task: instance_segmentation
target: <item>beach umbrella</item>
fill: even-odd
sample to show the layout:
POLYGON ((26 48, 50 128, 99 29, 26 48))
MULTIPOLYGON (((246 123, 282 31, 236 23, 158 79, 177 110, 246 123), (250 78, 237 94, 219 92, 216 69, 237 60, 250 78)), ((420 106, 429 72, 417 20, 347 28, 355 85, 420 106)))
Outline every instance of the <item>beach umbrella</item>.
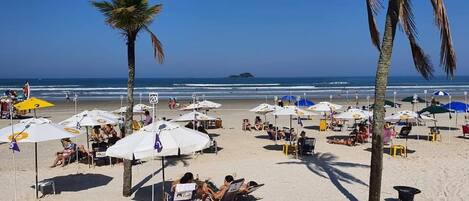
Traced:
POLYGON ((358 109, 350 109, 345 112, 339 113, 341 114, 335 115, 336 120, 337 119, 355 120, 367 119, 373 115, 368 111, 366 111, 358 109))
POLYGON ((415 100, 414 97, 415 96, 410 96, 408 97, 407 97, 401 100, 403 102, 408 102, 413 103, 417 102, 420 103, 425 103, 425 100, 419 97, 418 96, 415 100))
POLYGON ((59 124, 63 126, 73 128, 88 127, 97 126, 105 124, 112 124, 114 125, 118 123, 118 119, 117 118, 113 118, 109 113, 100 112, 99 110, 86 110, 82 112, 60 122, 59 124))
MULTIPOLYGON (((210 140, 209 136, 203 133, 183 127, 171 122, 163 121, 157 121, 144 127, 138 131, 116 142, 116 144, 108 148, 105 155, 112 157, 123 158, 130 160, 147 158, 157 156, 162 156, 162 167, 163 183, 165 182, 164 171, 164 156, 172 156, 180 154, 190 154, 204 149, 210 147, 210 140)), ((164 191, 164 184, 163 186, 163 193, 164 191)))
POLYGON ((276 110, 272 112, 272 115, 279 116, 310 116, 317 115, 319 114, 315 113, 301 109, 295 106, 286 106, 286 107, 279 109, 276 110))
MULTIPOLYGON (((436 119, 435 114, 443 113, 447 113, 450 112, 449 110, 441 106, 433 105, 431 105, 419 111, 418 114, 429 113, 433 115, 433 119, 437 120, 436 119)), ((434 124, 435 128, 437 126, 435 120, 434 124)))
POLYGON ((444 91, 439 90, 437 91, 436 91, 432 94, 435 96, 449 96, 449 93, 444 91))
POLYGON ((281 107, 276 105, 272 105, 265 103, 263 103, 253 108, 248 111, 253 112, 260 114, 264 114, 269 113, 277 109, 284 109, 281 107))
POLYGON ((318 112, 329 112, 338 110, 342 108, 342 106, 337 104, 335 104, 328 102, 319 102, 319 103, 312 106, 307 109, 310 110, 318 112))
POLYGON ((315 103, 307 99, 303 98, 301 99, 295 103, 296 106, 301 107, 309 107, 314 105, 315 103))
POLYGON ((217 119, 213 117, 212 117, 196 111, 195 111, 188 113, 181 116, 171 121, 178 122, 197 121, 212 121, 217 119))
POLYGON ((297 97, 296 99, 296 96, 290 95, 284 95, 286 96, 282 96, 281 99, 281 100, 286 101, 291 101, 289 102, 293 101, 296 101, 297 97))
POLYGON ((59 124, 66 127, 71 128, 81 129, 81 127, 85 127, 86 131, 87 144, 87 148, 89 151, 89 128, 94 126, 98 126, 106 124, 110 124, 114 125, 118 124, 118 119, 113 118, 107 113, 100 112, 99 110, 86 110, 82 112, 62 121, 59 124))
POLYGON ((15 104, 14 107, 19 110, 32 110, 54 106, 55 105, 51 103, 41 99, 33 97, 19 103, 15 104))
MULTIPOLYGON (((148 106, 144 104, 135 104, 133 108, 133 113, 139 114, 143 114, 145 111, 149 111, 154 108, 152 106, 148 106)), ((113 113, 125 113, 127 108, 127 106, 123 106, 118 109, 113 111, 113 113)))
POLYGON ((37 143, 40 142, 60 139, 67 138, 72 138, 77 136, 81 134, 81 131, 71 128, 67 128, 60 125, 52 123, 50 120, 42 118, 30 118, 19 121, 21 123, 16 124, 0 129, 0 142, 27 143, 34 143, 35 147, 35 180, 36 198, 38 198, 38 176, 37 153, 37 143))
POLYGON ((448 103, 442 106, 442 107, 451 111, 453 111, 459 113, 463 113, 467 111, 468 105, 464 103, 455 101, 448 103))
POLYGON ((202 101, 196 103, 193 103, 181 109, 182 110, 192 110, 197 109, 195 110, 202 109, 202 110, 215 109, 220 108, 222 106, 221 104, 206 100, 202 101))
POLYGON ((416 112, 405 110, 402 111, 399 111, 394 114, 393 114, 389 116, 385 117, 385 121, 390 122, 395 122, 406 121, 406 122, 418 120, 419 116, 416 112))

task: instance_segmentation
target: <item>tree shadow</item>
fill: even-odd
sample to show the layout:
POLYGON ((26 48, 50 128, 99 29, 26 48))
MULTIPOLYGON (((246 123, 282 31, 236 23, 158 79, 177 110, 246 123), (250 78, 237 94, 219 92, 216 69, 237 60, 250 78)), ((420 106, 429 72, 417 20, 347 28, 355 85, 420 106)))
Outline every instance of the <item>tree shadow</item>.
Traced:
POLYGON ((255 138, 260 139, 262 139, 271 140, 269 136, 267 135, 259 135, 255 136, 255 138))
POLYGON ((369 165, 365 165, 356 163, 344 162, 336 162, 337 158, 336 156, 330 153, 317 153, 312 156, 306 157, 301 158, 301 161, 297 161, 281 162, 276 164, 303 164, 307 166, 310 171, 319 176, 326 179, 330 179, 331 183, 349 200, 357 201, 359 200, 340 183, 343 182, 350 184, 359 184, 368 187, 368 184, 352 175, 339 169, 338 167, 348 167, 369 168, 369 165))
MULTIPOLYGON (((45 180, 50 180, 54 181, 55 187, 58 194, 63 191, 75 192, 80 191, 86 190, 97 187, 107 185, 113 178, 105 175, 99 174, 89 173, 85 174, 79 173, 81 174, 72 174, 64 176, 59 176, 47 179, 45 180)), ((35 188, 34 184, 31 188, 35 188)))
MULTIPOLYGON (((383 154, 387 154, 387 155, 391 156, 390 153, 390 147, 384 147, 383 150, 383 154)), ((407 149, 407 154, 412 154, 416 152, 416 151, 411 149, 407 149)), ((367 148, 363 150, 370 152, 372 151, 372 148, 367 148)))
POLYGON ((461 136, 457 136, 456 138, 464 139, 469 140, 469 137, 461 136))
MULTIPOLYGON (((174 166, 181 162, 183 163, 184 167, 186 167, 190 164, 186 161, 191 157, 187 156, 184 156, 180 157, 176 156, 172 156, 168 157, 165 157, 165 161, 164 168, 166 168, 170 166, 174 166)), ((159 168, 159 169, 152 173, 151 173, 148 175, 138 183, 134 185, 133 189, 132 187, 132 192, 136 192, 137 191, 146 183, 151 179, 153 175, 156 175, 162 171, 162 168, 159 168)))
MULTIPOLYGON (((132 200, 141 201, 151 201, 152 199, 152 189, 153 187, 150 183, 149 185, 139 188, 136 192, 135 190, 134 196, 132 199, 132 200)), ((163 182, 159 181, 161 182, 155 183, 154 188, 154 194, 155 200, 163 200, 161 197, 165 195, 162 193, 163 182)), ((172 181, 165 181, 164 184, 165 192, 170 192, 172 181)))

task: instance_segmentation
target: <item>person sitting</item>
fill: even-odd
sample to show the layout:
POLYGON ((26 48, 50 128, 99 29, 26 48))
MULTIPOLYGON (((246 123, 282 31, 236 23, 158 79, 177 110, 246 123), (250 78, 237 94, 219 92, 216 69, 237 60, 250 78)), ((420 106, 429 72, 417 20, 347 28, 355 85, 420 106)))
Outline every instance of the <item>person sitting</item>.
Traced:
POLYGON ((152 123, 153 122, 153 118, 151 116, 149 111, 147 110, 145 110, 144 113, 145 118, 144 121, 144 126, 146 126, 152 123))
POLYGON ((291 141, 295 141, 297 137, 297 133, 296 133, 294 128, 292 128, 288 131, 290 132, 285 132, 284 135, 285 140, 291 141))
POLYGON ((300 155, 304 155, 305 154, 309 151, 313 149, 314 148, 310 146, 312 145, 307 144, 306 141, 307 139, 305 131, 302 131, 300 134, 300 138, 298 140, 298 146, 300 151, 300 155))
POLYGON ((62 151, 56 152, 56 158, 53 163, 53 165, 49 166, 52 168, 60 165, 61 167, 65 166, 65 161, 69 159, 72 155, 76 153, 78 147, 78 153, 83 155, 87 157, 91 154, 85 149, 83 145, 78 145, 72 142, 69 138, 66 138, 61 140, 62 145, 64 149, 62 151))
POLYGON ((364 143, 368 141, 368 136, 369 138, 368 132, 366 126, 362 125, 359 128, 359 130, 357 136, 357 141, 360 143, 364 143))
POLYGON ((264 125, 260 117, 258 116, 256 116, 255 121, 255 129, 258 130, 263 130, 264 125))
POLYGON ((228 176, 225 176, 224 183, 216 192, 214 190, 216 189, 209 189, 209 190, 211 194, 213 199, 217 200, 221 200, 225 194, 227 190, 228 190, 230 185, 233 180, 234 182, 234 177, 230 175, 226 175, 228 176))
POLYGON ((250 124, 248 119, 244 119, 243 121, 242 128, 243 131, 251 131, 251 124, 250 124))
POLYGON ((175 189, 177 184, 183 184, 194 183, 194 177, 192 173, 190 172, 186 172, 181 178, 176 180, 172 182, 171 187, 171 192, 175 192, 175 189))
POLYGON ((91 136, 92 141, 94 141, 92 144, 92 149, 94 150, 98 148, 108 147, 107 146, 107 142, 106 144, 107 137, 108 136, 104 134, 104 126, 101 128, 100 126, 97 126, 93 127, 93 132, 91 136))

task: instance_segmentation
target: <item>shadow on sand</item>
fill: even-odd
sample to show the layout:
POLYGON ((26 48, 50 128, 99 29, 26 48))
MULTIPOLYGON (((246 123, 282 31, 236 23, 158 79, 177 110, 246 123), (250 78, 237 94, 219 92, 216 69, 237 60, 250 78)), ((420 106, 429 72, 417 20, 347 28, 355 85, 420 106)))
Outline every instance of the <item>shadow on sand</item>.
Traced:
POLYGON ((337 158, 336 156, 330 153, 317 153, 313 155, 301 158, 301 161, 297 161, 281 162, 276 164, 302 164, 306 165, 309 170, 315 174, 323 178, 328 179, 332 182, 339 191, 349 200, 356 201, 359 200, 340 183, 343 182, 350 184, 357 184, 362 185, 368 187, 367 183, 357 178, 350 174, 339 169, 341 167, 347 168, 351 167, 364 168, 369 168, 369 165, 365 165, 356 163, 342 162, 336 162, 337 158))
MULTIPOLYGON (((141 187, 134 193, 134 198, 133 196, 132 200, 141 201, 151 201, 152 199, 152 186, 153 185, 149 184, 148 185, 141 187)), ((164 196, 164 194, 162 192, 162 187, 163 183, 161 181, 157 183, 155 183, 154 188, 154 194, 155 200, 162 200, 162 196, 164 196)), ((165 188, 165 192, 169 192, 170 190, 172 181, 165 181, 164 186, 165 188)))
MULTIPOLYGON (((59 176, 47 179, 54 181, 56 189, 56 193, 60 194, 58 193, 65 191, 74 192, 81 191, 101 186, 107 185, 113 178, 105 175, 99 174, 89 173, 85 174, 79 173, 81 174, 72 174, 63 176, 59 176)), ((32 185, 31 188, 35 188, 32 185)))
MULTIPOLYGON (((164 168, 166 168, 170 166, 174 166, 181 162, 185 168, 186 167, 190 164, 186 161, 192 157, 187 156, 183 156, 179 157, 175 156, 170 156, 172 157, 165 157, 165 163, 164 168)), ((132 192, 135 192, 135 197, 137 197, 137 195, 142 188, 142 186, 146 183, 152 178, 153 174, 154 174, 156 178, 157 176, 161 171, 162 173, 162 168, 158 168, 152 175, 151 173, 148 175, 142 180, 136 184, 135 185, 132 189, 132 192)), ((151 199, 151 184, 150 187, 150 194, 149 192, 150 198, 148 199, 151 199)), ((144 200, 146 199, 140 198, 140 200, 144 200)), ((161 183, 159 188, 160 190, 161 188, 161 183)), ((157 189, 156 186, 155 189, 157 189)), ((160 192, 161 194, 161 189, 160 192)))
POLYGON ((279 144, 275 145, 265 145, 263 148, 267 150, 274 151, 282 151, 283 149, 283 145, 279 144))
MULTIPOLYGON (((383 150, 383 154, 391 155, 390 154, 390 147, 384 147, 383 150)), ((416 152, 416 151, 411 149, 407 149, 407 154, 411 154, 416 152)), ((370 152, 373 150, 370 148, 367 148, 363 150, 370 152)))

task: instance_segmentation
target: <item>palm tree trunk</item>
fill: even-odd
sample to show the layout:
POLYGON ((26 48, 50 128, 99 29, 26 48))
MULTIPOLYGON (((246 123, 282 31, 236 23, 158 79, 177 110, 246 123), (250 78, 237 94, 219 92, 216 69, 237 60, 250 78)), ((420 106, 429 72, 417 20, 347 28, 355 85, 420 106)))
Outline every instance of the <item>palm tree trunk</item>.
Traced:
POLYGON ((397 0, 389 0, 389 4, 386 19, 384 36, 376 73, 375 88, 374 120, 373 125, 372 148, 369 191, 369 201, 379 201, 380 199, 382 174, 383 160, 383 134, 385 110, 384 108, 386 88, 387 88, 389 69, 391 62, 392 51, 398 16, 397 18, 398 11, 397 0))
MULTIPOLYGON (((136 38, 134 34, 127 34, 127 43, 128 65, 128 79, 127 88, 128 86, 127 93, 127 107, 125 115, 125 135, 130 135, 133 131, 132 127, 133 117, 133 107, 134 103, 133 94, 134 90, 135 68, 135 40, 136 38)), ((132 192, 132 160, 124 160, 123 184, 123 196, 127 197, 131 196, 132 192)))

